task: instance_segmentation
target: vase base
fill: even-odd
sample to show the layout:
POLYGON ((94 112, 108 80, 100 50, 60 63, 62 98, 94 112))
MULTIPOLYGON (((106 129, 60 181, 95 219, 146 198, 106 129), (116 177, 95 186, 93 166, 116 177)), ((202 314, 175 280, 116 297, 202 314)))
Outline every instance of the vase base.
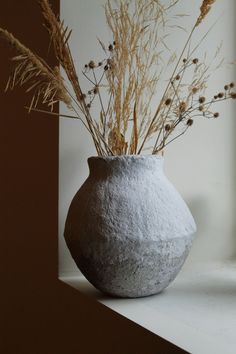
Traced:
POLYGON ((176 277, 185 261, 192 243, 193 235, 180 237, 171 239, 167 241, 156 241, 137 243, 126 243, 112 246, 97 244, 93 245, 93 251, 87 247, 88 253, 86 254, 78 251, 83 248, 76 242, 67 244, 78 267, 89 282, 100 291, 110 296, 124 298, 134 298, 150 296, 157 294, 164 290, 176 277))

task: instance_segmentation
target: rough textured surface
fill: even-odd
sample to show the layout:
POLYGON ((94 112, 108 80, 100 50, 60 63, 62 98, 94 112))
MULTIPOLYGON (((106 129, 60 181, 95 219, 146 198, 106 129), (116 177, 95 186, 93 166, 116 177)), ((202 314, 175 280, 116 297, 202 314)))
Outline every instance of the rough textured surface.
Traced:
POLYGON ((124 297, 136 297, 145 296, 157 293, 164 289, 176 277, 186 258, 191 246, 196 226, 190 211, 181 197, 163 173, 163 157, 153 156, 133 156, 93 157, 88 159, 90 175, 73 199, 67 217, 64 235, 70 252, 78 267, 89 281, 98 289, 112 295, 124 297))

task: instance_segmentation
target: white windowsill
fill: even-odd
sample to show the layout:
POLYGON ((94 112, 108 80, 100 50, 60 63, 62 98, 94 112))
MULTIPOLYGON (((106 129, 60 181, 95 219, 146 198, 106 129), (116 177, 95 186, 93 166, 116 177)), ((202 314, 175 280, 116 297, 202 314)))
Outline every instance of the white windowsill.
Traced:
POLYGON ((202 265, 201 267, 183 270, 172 284, 164 291, 157 295, 143 298, 131 299, 122 299, 112 298, 104 295, 95 289, 83 276, 74 274, 64 274, 60 276, 60 280, 68 284, 105 305, 111 309, 163 338, 193 354, 236 354, 236 263, 225 263, 219 264, 202 265))

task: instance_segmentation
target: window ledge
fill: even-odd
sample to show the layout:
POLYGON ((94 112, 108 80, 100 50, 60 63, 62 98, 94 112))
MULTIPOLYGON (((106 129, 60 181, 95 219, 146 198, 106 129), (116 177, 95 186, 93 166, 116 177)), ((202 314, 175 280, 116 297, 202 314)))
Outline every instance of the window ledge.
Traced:
POLYGON ((103 304, 118 313, 185 350, 191 353, 198 354, 235 354, 236 342, 236 263, 225 263, 223 264, 202 264, 201 267, 192 267, 183 269, 174 282, 164 291, 160 294, 144 298, 130 299, 122 299, 112 298, 104 295, 98 291, 81 275, 73 273, 64 274, 60 276, 60 280, 79 290, 81 292, 103 304))

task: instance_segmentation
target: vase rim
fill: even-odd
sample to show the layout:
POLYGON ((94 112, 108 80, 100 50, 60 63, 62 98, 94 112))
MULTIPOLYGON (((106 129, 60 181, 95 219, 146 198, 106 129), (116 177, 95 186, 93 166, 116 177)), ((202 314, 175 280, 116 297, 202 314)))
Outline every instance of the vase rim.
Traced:
POLYGON ((91 156, 87 159, 90 160, 104 160, 108 161, 121 160, 148 160, 146 159, 164 160, 164 157, 160 155, 146 154, 148 155, 123 155, 105 156, 91 156))

